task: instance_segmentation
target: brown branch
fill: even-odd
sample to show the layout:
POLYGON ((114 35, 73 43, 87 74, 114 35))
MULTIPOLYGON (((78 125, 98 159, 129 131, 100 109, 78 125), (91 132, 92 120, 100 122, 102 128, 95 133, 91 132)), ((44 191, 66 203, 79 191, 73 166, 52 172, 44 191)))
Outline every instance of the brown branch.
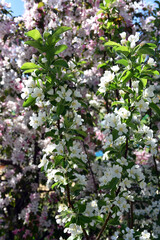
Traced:
MULTIPOLYGON (((111 212, 110 210, 110 212, 103 225, 96 239, 97 240, 99 240, 103 233, 105 229, 110 218, 112 214, 111 212)), ((120 188, 120 185, 116 192, 116 196, 119 194, 121 186, 120 188)), ((111 208, 111 211, 112 210, 115 205, 113 204, 111 208)))
MULTIPOLYGON (((102 226, 101 230, 98 235, 96 239, 97 240, 99 240, 106 227, 109 220, 111 216, 111 211, 105 221, 104 225, 102 226)), ((112 209, 114 205, 113 205, 111 209, 112 209)))
POLYGON ((97 186, 97 185, 93 171, 91 165, 90 159, 88 158, 88 154, 85 147, 84 142, 83 143, 84 150, 87 156, 88 164, 89 168, 92 178, 94 185, 96 193, 98 193, 97 186))
POLYGON ((5 166, 4 167, 10 165, 16 168, 20 171, 23 169, 18 165, 14 164, 13 163, 12 161, 7 159, 8 160, 2 159, 0 159, 0 166, 3 166, 1 167, 5 166))
MULTIPOLYGON (((70 191, 69 184, 66 185, 67 198, 68 202, 68 206, 73 210, 74 210, 74 207, 72 201, 71 202, 70 191)), ((89 237, 85 229, 82 227, 83 232, 85 236, 86 240, 89 240, 89 237)))
POLYGON ((159 177, 159 173, 156 161, 155 156, 153 156, 153 159, 156 173, 158 181, 158 185, 160 189, 160 182, 159 177))
MULTIPOLYGON (((158 181, 158 185, 160 189, 160 182, 159 177, 159 173, 156 161, 155 156, 153 156, 153 160, 156 173, 158 181)), ((152 111, 150 107, 149 109, 149 113, 150 121, 150 128, 152 128, 152 123, 151 119, 152 115, 152 111)))
POLYGON ((67 198, 68 202, 68 206, 74 210, 74 207, 72 201, 71 203, 70 193, 69 184, 66 185, 67 198))
POLYGON ((129 225, 130 229, 133 229, 134 220, 133 217, 133 202, 130 202, 130 224, 129 225))
POLYGON ((128 138, 126 136, 126 147, 125 154, 125 158, 127 158, 128 148, 128 138))

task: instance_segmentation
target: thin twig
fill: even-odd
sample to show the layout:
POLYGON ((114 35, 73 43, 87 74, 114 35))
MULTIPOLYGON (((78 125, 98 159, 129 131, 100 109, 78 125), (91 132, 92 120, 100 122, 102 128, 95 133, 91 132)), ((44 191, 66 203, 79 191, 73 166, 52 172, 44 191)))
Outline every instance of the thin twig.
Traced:
MULTIPOLYGON (((109 220, 111 216, 111 211, 105 221, 104 225, 102 226, 101 230, 98 235, 96 239, 97 240, 99 240, 106 227, 109 220)), ((111 209, 112 209, 114 205, 113 205, 111 209)))
POLYGON ((126 147, 125 154, 125 158, 127 158, 128 150, 128 138, 126 136, 126 147))
POLYGON ((133 217, 133 202, 130 202, 130 229, 133 229, 134 220, 133 217))

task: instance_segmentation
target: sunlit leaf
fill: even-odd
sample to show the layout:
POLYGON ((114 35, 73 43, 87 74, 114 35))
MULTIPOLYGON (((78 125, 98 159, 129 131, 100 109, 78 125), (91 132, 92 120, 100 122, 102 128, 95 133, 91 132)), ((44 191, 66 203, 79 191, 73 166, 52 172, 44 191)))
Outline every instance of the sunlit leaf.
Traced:
POLYGON ((29 96, 29 97, 25 102, 24 100, 23 107, 28 107, 35 103, 36 99, 31 96, 29 96))
POLYGON ((39 69, 41 67, 35 64, 30 62, 27 62, 23 64, 21 68, 23 70, 35 69, 39 69))
POLYGON ((25 36, 26 34, 29 38, 30 37, 35 40, 42 39, 42 37, 40 33, 37 29, 33 29, 35 30, 32 30, 26 33, 25 36))

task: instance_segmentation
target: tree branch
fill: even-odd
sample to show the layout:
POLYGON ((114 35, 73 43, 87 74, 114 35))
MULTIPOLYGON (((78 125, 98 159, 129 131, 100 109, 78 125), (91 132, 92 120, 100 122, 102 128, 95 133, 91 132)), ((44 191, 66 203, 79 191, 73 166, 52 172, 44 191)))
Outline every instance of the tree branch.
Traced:
MULTIPOLYGON (((71 203, 70 191, 69 184, 67 184, 66 187, 67 196, 68 204, 69 207, 74 210, 74 207, 72 201, 71 203)), ((83 232, 85 236, 86 240, 89 240, 89 237, 85 229, 82 227, 83 232)))
POLYGON ((4 167, 3 166, 6 167, 4 166, 10 165, 16 168, 20 171, 23 169, 18 165, 14 164, 13 163, 12 161, 7 159, 8 160, 2 159, 0 159, 0 166, 4 167))
MULTIPOLYGON (((112 214, 111 212, 110 210, 110 212, 103 225, 96 239, 97 240, 99 240, 103 233, 105 229, 110 218, 112 214)), ((116 192, 116 196, 119 194, 121 186, 120 188, 120 185, 116 192)), ((112 210, 115 205, 113 204, 111 208, 111 211, 112 210)))
POLYGON ((92 178, 96 193, 98 193, 97 186, 97 185, 93 171, 91 165, 90 159, 88 158, 88 154, 85 147, 84 142, 83 143, 84 150, 87 156, 88 164, 89 168, 92 178))

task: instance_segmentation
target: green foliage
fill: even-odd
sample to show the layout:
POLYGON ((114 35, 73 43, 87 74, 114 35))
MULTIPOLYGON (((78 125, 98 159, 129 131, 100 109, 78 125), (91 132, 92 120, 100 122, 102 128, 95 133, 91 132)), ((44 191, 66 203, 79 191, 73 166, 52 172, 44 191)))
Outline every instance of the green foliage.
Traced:
POLYGON ((160 116, 160 109, 156 104, 152 102, 152 103, 149 104, 150 108, 153 109, 154 112, 157 113, 158 116, 160 116))
POLYGON ((40 68, 41 67, 35 64, 30 62, 27 62, 23 64, 21 68, 23 70, 35 70, 40 68))
POLYGON ((35 104, 35 100, 37 100, 31 96, 29 96, 29 97, 25 102, 24 100, 23 107, 28 107, 35 104))
POLYGON ((32 30, 26 33, 25 35, 29 37, 30 37, 36 41, 40 39, 42 39, 42 37, 40 33, 37 29, 33 29, 35 30, 32 30))

